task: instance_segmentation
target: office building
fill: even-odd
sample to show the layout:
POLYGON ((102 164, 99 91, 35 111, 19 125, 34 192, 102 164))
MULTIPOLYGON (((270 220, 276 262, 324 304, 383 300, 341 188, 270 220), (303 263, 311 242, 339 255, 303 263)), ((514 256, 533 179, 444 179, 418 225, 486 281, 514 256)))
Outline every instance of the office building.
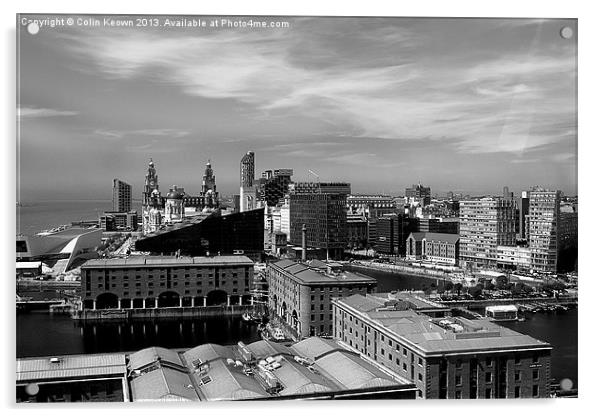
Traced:
POLYGON ((257 192, 255 184, 255 153, 249 150, 242 158, 240 164, 240 212, 252 210, 256 208, 257 192))
POLYGON ((460 265, 464 267, 480 267, 495 266, 497 262, 497 246, 514 246, 516 242, 515 223, 515 206, 513 200, 496 197, 492 198, 488 197, 476 200, 465 200, 460 202, 460 265))
POLYGON ((332 315, 331 302, 336 297, 343 297, 355 294, 365 294, 375 291, 377 283, 375 279, 361 274, 342 271, 340 264, 329 264, 316 260, 298 263, 288 259, 268 264, 266 273, 269 287, 269 307, 300 337, 304 337, 325 334, 332 334, 332 315))
POLYGON ((346 191, 350 189, 350 184, 338 183, 294 183, 294 189, 290 193, 290 241, 293 245, 302 246, 302 227, 306 225, 306 245, 324 252, 326 256, 335 259, 340 259, 347 244, 347 228, 346 191))
POLYGON ((503 398, 544 398, 550 396, 551 360, 552 345, 498 325, 488 320, 471 320, 460 317, 435 318, 417 312, 398 302, 396 294, 377 294, 363 296, 355 295, 333 301, 334 315, 334 337, 362 355, 388 368, 416 384, 419 398, 440 399, 503 398))
POLYGON ((132 210, 132 186, 118 179, 113 179, 113 212, 128 212, 132 210))
POLYGON ((528 225, 527 220, 529 212, 529 191, 522 191, 521 196, 519 200, 519 221, 518 219, 519 225, 519 235, 520 239, 525 240, 528 238, 528 225))
POLYGON ((363 249, 367 248, 368 244, 368 219, 361 214, 351 214, 347 213, 347 224, 348 238, 347 237, 348 246, 347 247, 351 249, 363 249))
POLYGON ((416 399, 416 388, 414 384, 378 364, 367 360, 331 340, 314 337, 288 346, 263 340, 248 344, 240 342, 232 347, 206 343, 184 351, 151 346, 138 351, 90 355, 63 355, 59 356, 17 359, 17 402, 76 402, 97 401, 120 402, 183 402, 315 399, 416 399))
POLYGON ((278 205, 287 193, 288 189, 293 173, 293 169, 277 169, 273 171, 266 171, 261 175, 265 180, 259 187, 260 200, 270 207, 278 205))
POLYGON ((405 256, 406 252, 406 244, 408 236, 413 232, 417 232, 419 228, 419 219, 410 217, 404 214, 390 214, 374 219, 370 219, 368 223, 368 234, 369 244, 373 249, 379 253, 385 254, 405 256))
POLYGON ((434 218, 418 218, 418 232, 429 233, 440 233, 459 234, 459 220, 455 218, 446 219, 434 218))
POLYGON ((427 206, 427 205, 431 204, 431 191, 430 187, 425 187, 420 184, 415 184, 410 187, 405 189, 405 196, 407 200, 411 203, 419 203, 423 207, 427 206))
POLYGON ((557 268, 557 261, 559 245, 558 238, 558 227, 560 207, 560 191, 550 191, 539 188, 535 188, 530 191, 528 220, 529 224, 528 243, 531 250, 531 266, 535 271, 556 273, 557 268))
POLYGON ((381 195, 359 195, 349 195, 347 198, 347 205, 348 213, 362 215, 368 218, 373 218, 380 217, 386 214, 396 213, 397 208, 395 202, 391 196, 381 195))
POLYGON ((136 231, 138 227, 138 214, 136 211, 122 212, 111 212, 104 212, 99 218, 99 227, 105 231, 136 231))
POLYGON ((81 268, 81 289, 83 309, 121 309, 228 305, 244 305, 251 304, 251 285, 253 278, 253 261, 244 256, 193 257, 133 256, 125 259, 97 259, 87 261, 81 268))
POLYGON ((406 252, 406 257, 409 259, 454 265, 458 265, 459 255, 459 235, 454 234, 423 232, 414 232, 409 235, 407 239, 406 252))
POLYGON ((245 212, 222 215, 216 211, 188 217, 177 223, 163 225, 155 231, 147 234, 135 242, 136 250, 158 254, 172 254, 179 253, 183 255, 194 256, 240 254, 244 254, 258 260, 262 257, 264 249, 264 212, 262 208, 245 212))

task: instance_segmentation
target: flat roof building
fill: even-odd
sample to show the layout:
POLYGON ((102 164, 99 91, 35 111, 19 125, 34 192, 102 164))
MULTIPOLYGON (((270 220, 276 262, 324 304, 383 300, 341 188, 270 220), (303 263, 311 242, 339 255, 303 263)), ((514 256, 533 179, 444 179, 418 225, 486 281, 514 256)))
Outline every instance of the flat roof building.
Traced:
POLYGON ((25 390, 26 384, 40 381, 39 376, 26 370, 39 367, 49 384, 67 378, 82 386, 82 379, 109 377, 118 382, 112 393, 119 392, 123 395, 104 396, 96 400, 113 401, 184 401, 188 402, 211 401, 313 399, 415 399, 417 390, 414 384, 384 367, 363 358, 334 341, 313 337, 289 346, 263 340, 246 345, 241 342, 233 346, 206 344, 180 351, 158 347, 151 347, 135 352, 104 355, 70 355, 54 358, 60 362, 74 364, 64 368, 75 369, 69 376, 63 371, 48 372, 49 368, 58 368, 51 358, 17 359, 17 401, 85 401, 84 396, 74 397, 64 395, 70 390, 63 384, 58 385, 55 397, 48 398, 42 386, 36 395, 26 395, 25 390))
POLYGON ((488 320, 471 320, 460 317, 430 317, 403 306, 393 300, 375 295, 355 295, 333 301, 334 315, 334 337, 363 355, 383 365, 414 382, 418 389, 418 398, 462 399, 467 398, 525 398, 550 397, 550 365, 551 345, 528 336, 495 324, 488 320))
POLYGON ((252 303, 251 288, 254 262, 244 256, 190 257, 159 256, 133 256, 128 258, 102 259, 89 260, 81 266, 81 292, 83 309, 123 309, 177 307, 206 307, 220 305, 246 305, 252 303))
POLYGON ((343 272, 339 266, 316 260, 304 263, 298 263, 288 259, 268 264, 267 271, 267 278, 269 286, 269 307, 300 337, 312 336, 322 334, 332 334, 332 315, 331 302, 336 297, 348 296, 352 294, 365 294, 375 291, 377 283, 375 279, 364 275, 350 272, 343 272))

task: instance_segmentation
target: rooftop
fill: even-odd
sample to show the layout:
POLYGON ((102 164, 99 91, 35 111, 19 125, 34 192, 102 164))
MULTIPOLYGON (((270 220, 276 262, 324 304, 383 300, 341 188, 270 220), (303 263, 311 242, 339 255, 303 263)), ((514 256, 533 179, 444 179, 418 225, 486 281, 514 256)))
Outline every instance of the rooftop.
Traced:
POLYGON ((269 264, 269 268, 276 268, 284 271, 297 282, 304 284, 341 284, 345 283, 352 284, 376 284, 376 279, 367 276, 362 274, 344 271, 334 272, 334 269, 338 271, 341 266, 340 264, 328 264, 321 261, 313 260, 309 263, 295 262, 288 260, 284 260, 269 264))
POLYGON ((417 241, 425 239, 428 241, 436 241, 450 243, 455 244, 459 239, 459 235, 457 234, 440 233, 430 232, 413 232, 409 234, 417 241))
POLYGON ((118 375, 125 376, 126 368, 125 353, 111 353, 109 354, 73 355, 63 355, 54 357, 36 358, 17 358, 16 379, 17 382, 26 381, 38 381, 62 379, 78 379, 98 376, 113 375, 118 375))
POLYGON ((334 301, 336 305, 356 310, 358 315, 373 322, 378 327, 384 328, 401 340, 414 346, 427 354, 467 353, 476 351, 491 350, 511 350, 540 348, 541 349, 552 349, 551 345, 547 343, 498 325, 488 320, 471 320, 459 317, 431 318, 412 310, 397 310, 386 307, 386 300, 377 296, 362 296, 357 294, 346 298, 334 301))
POLYGON ((115 267, 119 268, 126 267, 155 266, 172 266, 195 265, 199 266, 224 265, 253 265, 253 261, 245 256, 226 256, 204 257, 148 256, 133 256, 126 258, 92 259, 82 265, 82 269, 89 268, 98 268, 115 267))

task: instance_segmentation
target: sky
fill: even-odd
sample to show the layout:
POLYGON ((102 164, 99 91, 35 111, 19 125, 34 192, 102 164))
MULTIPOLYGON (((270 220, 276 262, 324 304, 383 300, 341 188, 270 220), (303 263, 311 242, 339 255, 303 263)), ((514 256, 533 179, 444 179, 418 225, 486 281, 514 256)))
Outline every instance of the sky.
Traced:
MULTIPOLYGON (((111 27, 103 25, 103 16, 95 16, 101 26, 42 26, 37 34, 30 34, 23 22, 48 16, 21 15, 17 30, 18 199, 25 201, 56 199, 110 199, 113 177, 131 183, 135 197, 140 197, 149 158, 154 160, 163 194, 175 183, 193 196, 199 193, 204 166, 210 158, 222 196, 238 192, 240 158, 249 150, 255 151, 257 177, 266 169, 294 168, 294 181, 315 180, 308 170, 317 173, 321 181, 350 181, 353 193, 383 193, 401 195, 404 188, 419 182, 442 194, 450 190, 474 194, 499 193, 505 184, 516 192, 536 185, 562 190, 569 195, 577 193, 577 20, 508 19, 253 17, 255 21, 287 22, 287 28, 177 28, 164 26, 166 17, 157 16, 158 27, 111 27), (562 27, 571 27, 573 35, 569 40, 560 35, 562 27)), ((249 20, 243 17, 231 17, 230 21, 249 20)), ((203 16, 207 24, 217 17, 203 16)))

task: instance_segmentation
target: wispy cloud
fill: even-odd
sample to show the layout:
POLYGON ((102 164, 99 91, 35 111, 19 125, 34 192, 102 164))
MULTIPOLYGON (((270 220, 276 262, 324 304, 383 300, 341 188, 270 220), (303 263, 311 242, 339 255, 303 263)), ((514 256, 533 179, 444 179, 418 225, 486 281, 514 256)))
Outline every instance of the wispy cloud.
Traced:
MULTIPOLYGON (((94 63, 106 77, 120 79, 142 78, 178 87, 187 94, 212 99, 233 99, 253 107, 263 121, 268 116, 296 116, 329 122, 340 135, 383 138, 397 140, 454 141, 460 151, 474 153, 508 152, 519 153, 564 138, 553 128, 559 120, 569 126, 576 124, 574 100, 565 98, 574 86, 576 71, 574 56, 569 48, 551 57, 543 53, 503 51, 496 55, 485 53, 462 62, 454 55, 424 58, 419 48, 420 44, 409 29, 388 27, 363 31, 359 37, 344 31, 349 39, 312 38, 309 34, 307 41, 314 53, 303 46, 293 32, 216 32, 203 36, 162 36, 146 32, 123 35, 87 32, 68 40, 74 51, 94 63), (378 52, 378 66, 370 59, 375 47, 378 52)), ((546 21, 518 21, 520 25, 542 24, 546 21)), ((295 24, 313 24, 301 19, 295 24)))
POLYGON ((61 110, 46 108, 21 107, 17 109, 17 114, 18 118, 42 118, 46 117, 69 116, 73 116, 78 114, 78 112, 65 110, 61 110))
POLYGON ((189 131, 174 129, 150 129, 128 130, 116 130, 96 129, 94 132, 95 135, 108 140, 116 140, 128 137, 159 137, 180 138, 189 135, 189 131))

